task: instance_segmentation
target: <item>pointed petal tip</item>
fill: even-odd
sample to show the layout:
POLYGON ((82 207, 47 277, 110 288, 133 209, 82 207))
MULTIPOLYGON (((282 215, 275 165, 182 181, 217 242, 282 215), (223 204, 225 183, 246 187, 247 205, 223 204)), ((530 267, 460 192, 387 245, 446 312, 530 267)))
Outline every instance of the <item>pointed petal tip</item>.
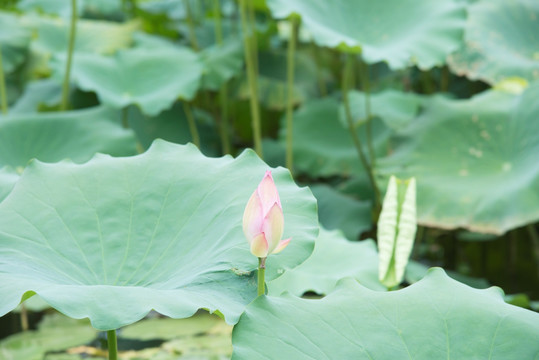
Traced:
POLYGON ((280 252, 290 243, 291 239, 292 238, 287 238, 289 239, 281 240, 279 243, 279 244, 272 253, 273 254, 279 253, 280 252))

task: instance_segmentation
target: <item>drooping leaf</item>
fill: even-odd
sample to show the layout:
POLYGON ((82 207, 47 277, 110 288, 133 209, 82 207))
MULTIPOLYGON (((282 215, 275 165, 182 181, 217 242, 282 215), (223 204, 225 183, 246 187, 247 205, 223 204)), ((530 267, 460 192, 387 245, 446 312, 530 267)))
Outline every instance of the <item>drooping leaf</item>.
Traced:
MULTIPOLYGON (((363 168, 349 132, 339 121, 339 104, 335 99, 326 98, 321 100, 314 100, 305 104, 294 113, 293 128, 294 139, 293 144, 294 164, 297 169, 314 177, 323 176, 342 175, 346 176, 364 172, 363 168)), ((372 124, 373 134, 373 142, 376 152, 380 155, 387 153, 387 143, 391 130, 379 119, 374 119, 372 124)), ((364 151, 368 152, 364 127, 359 127, 357 131, 364 147, 364 151)), ((284 128, 280 134, 280 141, 285 143, 286 136, 284 128)))
POLYGON ((22 63, 25 57, 31 35, 30 30, 24 26, 16 15, 4 12, 0 12, 0 50, 2 58, 2 69, 6 75, 7 74, 11 73, 16 67, 22 63))
POLYGON ((369 230, 371 227, 371 214, 372 206, 370 201, 361 201, 341 193, 330 186, 318 184, 309 187, 318 201, 319 218, 322 225, 329 230, 337 229, 341 230, 348 239, 353 240, 358 239, 362 232, 369 230))
MULTIPOLYGON (((148 51, 144 49, 136 49, 120 51, 113 57, 108 57, 92 54, 80 54, 75 56, 72 71, 72 77, 81 89, 96 92, 101 102, 116 108, 122 108, 132 104, 138 105, 146 115, 154 116, 171 107, 178 98, 189 100, 193 99, 199 87, 202 73, 202 66, 197 55, 187 48, 173 48, 148 51)), ((58 71, 63 71, 63 65, 59 64, 58 71)))
POLYGON ((466 14, 464 5, 458 1, 446 0, 433 2, 427 1, 402 0, 378 1, 360 0, 356 1, 342 0, 327 1, 321 0, 267 0, 268 5, 275 18, 285 18, 294 13, 299 14, 303 24, 312 35, 315 42, 319 45, 351 51, 360 52, 367 63, 386 61, 392 69, 401 69, 416 63, 421 69, 428 69, 444 63, 446 56, 458 48, 462 41, 463 31, 466 14))
POLYGON ((375 243, 371 240, 366 240, 358 242, 353 242, 346 239, 339 230, 329 231, 321 228, 319 236, 315 243, 315 248, 311 256, 303 263, 294 269, 288 271, 278 278, 269 282, 267 286, 270 295, 278 296, 285 292, 300 296, 309 291, 322 295, 330 293, 341 279, 348 277, 352 277, 365 286, 374 290, 383 290, 387 289, 378 281, 378 256, 375 243))
MULTIPOLYGON (((387 90, 379 93, 370 94, 370 115, 379 117, 385 122, 387 126, 393 129, 400 129, 407 125, 417 114, 422 100, 418 95, 392 90, 387 90)), ((355 124, 361 125, 365 123, 368 116, 367 111, 366 94, 358 91, 351 91, 348 95, 352 117, 355 124)), ((341 123, 347 124, 344 106, 342 103, 339 109, 339 115, 341 123)))
POLYGON ((511 77, 520 77, 531 82, 539 79, 539 38, 537 34, 539 30, 539 2, 532 0, 516 0, 512 1, 494 0, 492 1, 479 1, 469 6, 468 11, 468 19, 465 34, 465 46, 454 54, 449 57, 449 63, 453 71, 473 79, 478 79, 493 84, 511 77))
POLYGON ((535 359, 539 353, 539 314, 504 303, 501 291, 496 288, 481 290, 474 289, 449 278, 441 269, 431 269, 423 280, 405 289, 389 292, 379 292, 367 289, 351 279, 341 282, 337 290, 320 300, 307 300, 289 296, 275 297, 261 296, 248 306, 233 332, 234 360, 245 359, 382 359, 467 359, 471 358, 501 360, 516 358, 521 359, 535 359))
POLYGON ((536 115, 539 111, 539 84, 533 84, 521 96, 493 90, 482 93, 468 100, 449 100, 441 97, 433 98, 425 111, 404 130, 400 133, 394 152, 388 157, 377 161, 378 173, 387 176, 394 174, 401 178, 416 177, 418 186, 417 210, 419 223, 444 228, 462 227, 473 231, 500 234, 510 229, 539 220, 539 194, 535 189, 539 189, 539 163, 535 160, 539 150, 539 123, 536 115))
POLYGON ((12 114, 0 118, 0 166, 9 165, 13 167, 26 166, 31 159, 36 158, 45 162, 57 162, 67 158, 79 163, 89 160, 95 153, 100 152, 116 156, 124 156, 136 154, 135 139, 133 132, 122 128, 118 123, 118 112, 110 109, 100 107, 74 111, 26 114, 12 114))
POLYGON ((381 213, 378 222, 377 235, 380 259, 379 266, 379 280, 389 288, 399 285, 401 283, 408 260, 413 247, 417 227, 416 220, 416 189, 415 178, 412 178, 405 183, 401 179, 397 180, 395 176, 391 176, 384 199, 381 213))
MULTIPOLYGON (((0 205, 0 292, 0 315, 16 307, 24 294, 32 290, 52 306, 70 317, 79 318, 88 317, 95 328, 103 330, 118 328, 141 319, 152 309, 173 318, 189 317, 199 308, 221 312, 228 323, 235 323, 246 305, 256 296, 256 285, 252 274, 258 260, 251 255, 242 231, 241 220, 246 202, 268 167, 250 150, 236 159, 225 157, 217 159, 206 158, 193 145, 181 146, 157 140, 146 153, 134 157, 118 158, 99 155, 81 166, 66 161, 55 164, 47 164, 35 161, 28 166, 10 194, 0 205)), ((317 232, 316 202, 308 189, 298 189, 287 170, 281 168, 272 171, 280 194, 285 218, 284 237, 293 237, 286 250, 267 259, 267 279, 272 280, 284 271, 296 266, 310 255, 317 232)))
POLYGON ((41 105, 44 105, 50 107, 60 104, 61 100, 62 84, 57 79, 49 78, 28 83, 21 96, 18 98, 16 103, 11 106, 9 110, 10 114, 37 113, 41 105))

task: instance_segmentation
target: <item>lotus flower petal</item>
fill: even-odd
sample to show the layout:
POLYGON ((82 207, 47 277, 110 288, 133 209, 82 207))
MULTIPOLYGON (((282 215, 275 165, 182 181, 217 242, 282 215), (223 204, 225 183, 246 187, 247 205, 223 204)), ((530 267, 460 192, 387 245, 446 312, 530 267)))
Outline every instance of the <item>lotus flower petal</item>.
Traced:
POLYGON ((282 237, 283 232, 284 228, 284 219, 282 211, 279 205, 275 203, 268 213, 264 219, 263 226, 263 231, 268 242, 269 252, 271 253, 278 245, 282 237))
POLYGON ((268 214, 268 213, 276 202, 280 208, 281 204, 277 189, 274 182, 270 171, 266 171, 265 175, 258 187, 258 194, 262 203, 263 211, 264 215, 268 214))
POLYGON ((250 244, 250 250, 252 254, 260 258, 264 258, 267 257, 268 253, 268 243, 263 233, 261 233, 252 240, 250 244))
POLYGON ((262 204, 256 190, 255 190, 251 196, 246 206, 243 217, 243 230, 246 237, 249 243, 258 235, 262 232, 262 228, 264 217, 262 208, 262 204))
POLYGON ((290 242, 291 238, 287 238, 289 239, 281 240, 278 245, 271 253, 274 254, 278 253, 284 249, 290 242))
POLYGON ((288 243, 290 239, 281 241, 284 229, 284 217, 277 189, 274 182, 270 171, 266 171, 265 175, 254 192, 249 199, 244 212, 243 219, 243 231, 250 245, 252 254, 258 257, 267 257, 268 254, 281 251, 288 243))

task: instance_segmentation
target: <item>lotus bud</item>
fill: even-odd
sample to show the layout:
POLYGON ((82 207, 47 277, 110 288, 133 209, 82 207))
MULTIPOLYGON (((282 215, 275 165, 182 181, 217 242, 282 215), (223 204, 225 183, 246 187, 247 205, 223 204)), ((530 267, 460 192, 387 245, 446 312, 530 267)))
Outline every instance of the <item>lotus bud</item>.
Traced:
POLYGON ((243 217, 243 230, 249 244, 251 253, 260 258, 265 258, 270 254, 279 252, 285 248, 291 239, 281 240, 284 228, 284 218, 279 195, 270 171, 266 171, 265 176, 251 196, 246 206, 243 217))

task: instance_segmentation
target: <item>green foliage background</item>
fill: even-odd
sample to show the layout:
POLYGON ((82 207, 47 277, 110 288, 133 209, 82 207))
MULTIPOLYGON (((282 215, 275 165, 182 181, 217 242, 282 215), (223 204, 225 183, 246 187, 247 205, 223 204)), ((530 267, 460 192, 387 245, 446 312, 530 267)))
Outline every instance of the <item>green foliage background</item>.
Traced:
MULTIPOLYGON (((11 253, 17 252, 37 262, 41 257, 22 242, 14 244, 12 234, 35 241, 20 219, 9 218, 17 210, 28 224, 46 227, 49 190, 44 184, 51 180, 59 194, 53 207, 70 214, 70 197, 62 197, 62 188, 92 195, 92 183, 144 177, 144 167, 138 167, 146 155, 156 164, 146 190, 159 194, 167 188, 167 177, 186 177, 199 161, 209 168, 199 170, 198 185, 188 189, 195 194, 211 193, 218 182, 215 178, 228 179, 221 193, 238 194, 233 200, 217 194, 211 219, 197 222, 208 231, 196 243, 201 251, 205 240, 221 236, 219 224, 230 220, 220 212, 225 205, 241 214, 242 194, 248 197, 267 165, 288 167, 294 180, 282 169, 276 170, 288 226, 297 231, 292 251, 278 256, 269 272, 268 298, 260 298, 248 306, 233 334, 234 358, 256 359, 256 351, 265 351, 268 358, 278 358, 278 345, 250 336, 262 322, 278 342, 299 334, 316 343, 324 331, 343 337, 388 320, 381 331, 404 345, 373 357, 466 358, 466 341, 475 335, 447 330, 447 352, 420 352, 428 327, 432 334, 447 317, 459 329, 469 314, 485 325, 474 331, 486 335, 487 344, 478 340, 471 353, 506 359, 508 355, 523 358, 539 354, 539 3, 533 0, 247 0, 247 27, 243 27, 240 0, 77 0, 77 20, 70 75, 66 86, 72 2, 58 0, 0 0, 0 282, 8 295, 0 308, 11 311, 25 291, 49 288, 50 274, 14 282, 10 275, 22 276, 11 253), (371 293, 385 289, 377 280, 376 222, 389 176, 416 177, 419 228, 403 286, 408 293, 371 293), (420 317, 413 305, 422 302, 432 313, 422 327, 404 322, 401 327, 392 310, 397 302, 413 320, 420 317), (312 329, 301 316, 287 328, 286 314, 304 309, 306 318, 322 312, 326 330, 312 329), (54 173, 35 169, 76 167, 95 170, 55 181, 54 173), (194 149, 173 145, 194 143, 206 157, 241 156, 233 174, 211 168, 228 169, 230 157, 209 160, 194 149), (480 289, 497 285, 505 291, 505 300, 529 310, 517 309, 504 303, 498 290, 475 290, 453 281, 434 266, 443 267, 451 278, 480 289), (327 296, 318 311, 310 301, 280 294, 327 296), (261 150, 255 135, 253 96, 260 114, 261 150), (254 60, 255 93, 247 73, 246 59, 254 60), (34 193, 46 204, 38 214, 32 199, 21 194, 34 193), (322 229, 311 254, 316 235, 314 196, 322 229), (371 316, 364 303, 376 301, 381 318, 371 316), (519 355, 502 343, 522 341, 519 355), (341 319, 340 305, 350 308, 353 315, 341 319), (265 164, 243 149, 255 148, 265 164), (457 305, 448 298, 457 292, 462 295, 457 305), (439 309, 457 306, 454 316, 439 309), (76 183, 76 176, 85 176, 88 185, 76 183), (162 160, 175 153, 177 163, 162 160), (130 171, 126 165, 131 159, 138 164, 130 171), (494 335, 488 330, 497 325, 500 333, 494 335), (299 190, 294 181, 313 190, 299 190)), ((32 332, 10 335, 19 331, 18 314, 10 313, 1 319, 0 359, 80 359, 83 354, 104 357, 98 335, 84 322, 49 315, 38 325, 42 311, 51 312, 39 299, 30 317, 32 332), (68 354, 65 349, 88 345, 68 354)), ((154 329, 184 327, 153 318, 145 331, 126 328, 120 349, 135 349, 139 359, 231 358, 231 327, 199 313, 197 320, 184 326, 200 329, 168 336, 154 329)), ((211 256, 218 272, 239 262, 234 277, 227 273, 217 280, 236 284, 217 294, 243 299, 222 306, 186 299, 188 310, 163 311, 173 317, 186 317, 201 307, 216 310, 234 324, 252 297, 238 290, 248 283, 255 265, 237 254, 248 253, 237 223, 231 225, 225 248, 240 249, 229 257, 211 256)), ((138 308, 137 316, 107 323, 105 313, 68 308, 61 296, 87 304, 87 295, 76 297, 94 283, 48 297, 48 304, 74 317, 90 317, 94 326, 106 330, 141 319, 162 298, 138 308)), ((374 351, 375 338, 347 347, 339 342, 321 342, 318 350, 302 348, 303 345, 287 344, 288 358, 341 358, 374 351)), ((54 236, 54 228, 43 237, 51 242, 50 250, 62 240, 54 236)), ((74 211, 68 223, 85 234, 74 211)), ((205 209, 204 199, 184 211, 205 209)), ((111 186, 110 198, 127 199, 111 186)), ((104 206, 103 218, 120 219, 104 206)), ((194 278, 204 272, 188 272, 176 278, 194 278)), ((162 218, 172 223, 179 215, 173 212, 162 218)))

